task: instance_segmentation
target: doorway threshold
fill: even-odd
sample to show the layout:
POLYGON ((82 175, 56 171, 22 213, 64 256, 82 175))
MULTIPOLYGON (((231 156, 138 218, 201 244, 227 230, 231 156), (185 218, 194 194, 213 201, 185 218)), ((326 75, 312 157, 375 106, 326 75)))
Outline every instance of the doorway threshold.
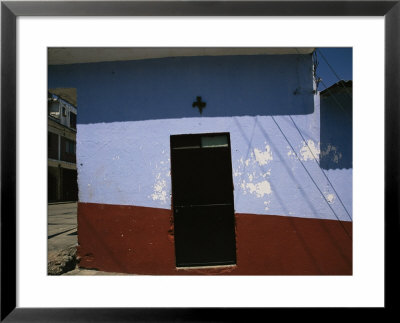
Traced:
POLYGON ((218 265, 200 266, 190 266, 180 267, 176 267, 177 270, 182 270, 199 269, 209 269, 224 268, 228 268, 235 267, 238 265, 236 264, 228 264, 226 265, 218 265))

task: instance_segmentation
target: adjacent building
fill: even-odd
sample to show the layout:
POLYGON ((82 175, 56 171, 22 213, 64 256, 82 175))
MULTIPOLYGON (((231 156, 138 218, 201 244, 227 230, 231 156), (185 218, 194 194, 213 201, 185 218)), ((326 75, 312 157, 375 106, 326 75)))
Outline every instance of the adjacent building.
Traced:
MULTIPOLYGON (((343 109, 333 104, 336 94, 318 93, 314 80, 313 48, 258 48, 242 49, 228 48, 78 49, 70 48, 49 50, 49 88, 76 88, 79 96, 79 113, 77 123, 77 162, 79 193, 78 214, 78 254, 80 267, 135 274, 182 275, 191 274, 274 275, 352 275, 352 193, 351 98, 343 109)), ((57 123, 59 130, 52 130, 61 143, 63 125, 57 123)), ((54 163, 65 163, 59 151, 54 163)), ((64 138, 73 141, 72 133, 64 138)))
POLYGON ((76 133, 77 123, 76 93, 75 89, 51 89, 48 93, 48 202, 77 201, 78 197, 77 171, 76 164, 76 133))

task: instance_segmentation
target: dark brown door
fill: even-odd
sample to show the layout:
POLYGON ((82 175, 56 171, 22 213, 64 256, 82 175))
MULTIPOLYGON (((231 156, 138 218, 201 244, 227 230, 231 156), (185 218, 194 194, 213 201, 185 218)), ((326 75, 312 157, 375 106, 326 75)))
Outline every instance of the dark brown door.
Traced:
POLYGON ((212 134, 180 135, 171 136, 171 165, 174 224, 176 263, 177 267, 194 266, 205 266, 231 264, 236 264, 235 224, 234 219, 233 190, 230 142, 229 133, 212 134))

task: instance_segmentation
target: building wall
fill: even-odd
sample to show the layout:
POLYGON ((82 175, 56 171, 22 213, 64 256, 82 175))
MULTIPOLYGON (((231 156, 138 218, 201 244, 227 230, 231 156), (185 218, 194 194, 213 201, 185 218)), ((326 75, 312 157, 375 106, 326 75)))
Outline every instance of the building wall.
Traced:
POLYGON ((52 106, 52 115, 49 109, 48 124, 48 202, 73 201, 78 201, 78 192, 77 175, 75 145, 76 145, 76 129, 71 128, 69 121, 70 113, 76 113, 76 108, 65 102, 58 99, 49 101, 52 106), (66 116, 63 116, 62 108, 66 108, 66 116), (55 112, 58 108, 59 113, 55 112))
MULTIPOLYGON (((321 138, 322 128, 319 95, 314 95, 311 55, 261 55, 251 56, 188 57, 56 66, 49 66, 49 87, 77 87, 80 105, 77 130, 77 153, 79 196, 78 224, 81 266, 134 273, 183 273, 174 267, 173 220, 171 209, 170 134, 230 132, 231 145, 237 242, 237 265, 230 273, 291 274, 351 274, 352 167, 320 167, 320 157, 332 155, 332 163, 336 165, 349 154, 331 145, 329 154, 321 150, 321 138), (200 96, 207 105, 201 114, 191 104, 200 96), (142 245, 147 239, 152 247, 142 245), (252 252, 258 260, 250 260, 252 252)), ((341 124, 330 124, 324 118, 324 126, 342 128, 341 124)))

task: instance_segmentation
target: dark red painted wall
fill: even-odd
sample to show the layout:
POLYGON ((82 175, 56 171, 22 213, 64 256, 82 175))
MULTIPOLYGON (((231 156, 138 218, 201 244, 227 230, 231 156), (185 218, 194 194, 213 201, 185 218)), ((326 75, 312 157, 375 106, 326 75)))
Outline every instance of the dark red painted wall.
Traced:
POLYGON ((347 222, 268 215, 242 214, 235 214, 236 229, 237 266, 199 269, 176 269, 175 263, 172 210, 142 207, 84 203, 78 203, 78 249, 79 267, 107 271, 129 273, 133 274, 174 275, 228 274, 235 275, 352 275, 352 222, 347 222))

